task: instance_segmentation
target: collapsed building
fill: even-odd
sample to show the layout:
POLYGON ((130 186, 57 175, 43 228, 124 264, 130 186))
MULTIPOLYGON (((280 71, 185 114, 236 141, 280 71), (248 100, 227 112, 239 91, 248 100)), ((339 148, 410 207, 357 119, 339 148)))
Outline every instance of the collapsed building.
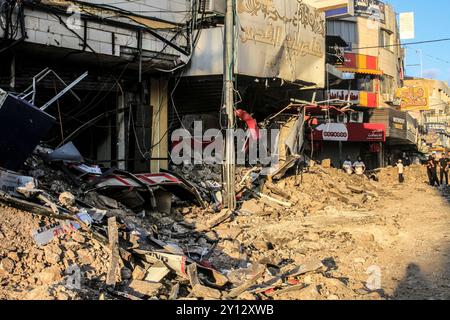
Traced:
MULTIPOLYGON (((364 45, 365 38, 358 39, 354 30, 367 19, 367 7, 349 7, 353 1, 342 1, 344 11, 318 6, 315 1, 299 2, 280 0, 264 3, 242 0, 236 2, 235 62, 232 66, 234 73, 235 112, 239 127, 249 129, 244 145, 246 151, 261 138, 262 129, 279 129, 276 152, 281 165, 266 178, 261 165, 245 160, 235 178, 239 210, 222 210, 221 163, 174 165, 169 153, 177 146, 171 134, 180 127, 190 133, 186 145, 200 145, 200 152, 213 141, 204 135, 207 129, 224 129, 223 84, 223 65, 224 1, 114 1, 107 5, 97 1, 64 1, 60 0, 20 1, 5 0, 1 2, 0 56, 0 130, 1 204, 24 217, 31 211, 33 218, 24 218, 32 227, 32 249, 18 248, 2 255, 2 271, 14 275, 25 267, 18 255, 38 261, 37 269, 42 275, 33 275, 22 289, 61 280, 63 272, 72 260, 84 264, 96 264, 90 292, 83 292, 84 297, 99 298, 98 292, 117 298, 136 299, 149 297, 219 299, 264 299, 304 287, 298 278, 304 274, 320 272, 327 278, 328 266, 320 259, 308 260, 303 253, 291 259, 290 252, 278 256, 273 252, 265 254, 273 245, 242 229, 237 221, 250 224, 255 215, 260 222, 285 216, 298 217, 328 209, 310 193, 319 191, 301 185, 304 180, 311 184, 320 182, 320 195, 347 210, 375 205, 383 190, 376 182, 345 174, 330 167, 340 167, 344 156, 363 156, 369 170, 384 166, 396 145, 413 149, 417 140, 416 123, 405 112, 396 110, 392 90, 401 86, 402 57, 399 51, 384 52, 378 57, 352 49, 352 44, 364 45), (202 123, 199 133, 195 129, 196 120, 202 123)), ((380 6, 385 29, 379 39, 398 43, 390 34, 396 32, 393 10, 380 6)), ((65 297, 67 292, 56 288, 51 297, 65 297)), ((1 233, 14 239, 13 227, 1 233)), ((281 247, 284 239, 274 241, 281 247)))

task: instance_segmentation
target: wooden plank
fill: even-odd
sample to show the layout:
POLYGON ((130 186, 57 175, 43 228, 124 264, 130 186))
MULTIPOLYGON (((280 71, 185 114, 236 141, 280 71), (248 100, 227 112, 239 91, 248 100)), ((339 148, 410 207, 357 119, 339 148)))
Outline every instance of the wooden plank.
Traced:
POLYGON ((176 283, 171 289, 171 291, 169 295, 169 300, 176 300, 178 297, 179 291, 179 287, 180 287, 179 283, 176 283))
POLYGON ((118 234, 118 229, 115 216, 108 218, 108 234, 110 254, 110 263, 107 275, 106 284, 114 287, 116 283, 116 274, 119 264, 119 257, 118 234))

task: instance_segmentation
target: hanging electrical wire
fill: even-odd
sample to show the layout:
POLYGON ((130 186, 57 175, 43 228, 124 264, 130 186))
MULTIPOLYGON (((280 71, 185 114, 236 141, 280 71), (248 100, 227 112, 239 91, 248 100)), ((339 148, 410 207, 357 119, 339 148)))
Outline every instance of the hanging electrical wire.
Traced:
POLYGON ((0 54, 10 49, 16 45, 26 39, 25 18, 23 5, 21 1, 11 0, 2 0, 0 3, 0 28, 3 32, 3 37, 0 43, 0 54), (20 36, 17 40, 19 33, 20 31, 20 36), (6 43, 7 47, 3 47, 6 43))

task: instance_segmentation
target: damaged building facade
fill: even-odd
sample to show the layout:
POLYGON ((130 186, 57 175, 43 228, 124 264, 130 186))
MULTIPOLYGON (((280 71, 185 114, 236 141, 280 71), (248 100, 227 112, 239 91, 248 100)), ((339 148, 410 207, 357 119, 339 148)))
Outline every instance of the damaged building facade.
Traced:
MULTIPOLYGON (((375 115, 398 109, 395 93, 403 84, 404 57, 400 44, 399 33, 394 8, 380 1, 310 1, 325 10, 327 18, 327 35, 330 40, 337 39, 341 40, 327 43, 333 48, 327 71, 327 88, 322 91, 310 92, 308 96, 316 95, 316 99, 328 101, 331 108, 316 109, 311 115, 318 119, 319 126, 313 130, 311 149, 318 159, 330 158, 334 166, 339 167, 349 156, 354 162, 359 155, 370 169, 382 167, 388 164, 386 160, 394 150, 390 128, 392 123, 375 115)), ((406 112, 400 112, 405 118, 406 112)), ((414 145, 415 141, 407 142, 414 145)))
POLYGON ((45 110, 57 123, 43 139, 51 147, 60 146, 71 140, 86 157, 106 166, 112 166, 136 172, 156 172, 168 166, 167 139, 168 94, 172 72, 186 65, 192 53, 192 43, 197 16, 198 1, 173 0, 169 1, 147 0, 129 2, 112 1, 107 4, 97 0, 79 1, 1 1, 2 27, 0 31, 0 87, 4 90, 18 95, 33 85, 33 102, 39 108, 64 89, 64 84, 69 84, 87 71, 88 75, 71 89, 73 93, 64 95, 45 110))
MULTIPOLYGON (((135 173, 156 173, 172 167, 170 154, 177 141, 173 141, 172 134, 176 129, 185 129, 191 133, 192 145, 199 143, 202 149, 212 141, 202 134, 209 129, 222 129, 226 127, 224 101, 224 27, 225 1, 146 0, 129 2, 116 1, 107 5, 97 1, 76 1, 47 0, 43 1, 2 1, 2 17, 5 22, 0 31, 1 39, 0 88, 40 108, 45 107, 45 113, 53 124, 41 138, 42 145, 55 149, 71 141, 86 159, 106 168, 113 167, 135 173), (194 124, 198 120, 202 125, 199 137, 195 135, 194 124)), ((419 120, 401 106, 397 91, 404 86, 404 54, 400 44, 398 27, 393 8, 381 1, 327 0, 289 1, 277 0, 267 2, 236 0, 235 5, 234 59, 232 64, 235 104, 237 127, 247 129, 280 129, 278 155, 282 161, 288 161, 289 155, 318 160, 330 159, 333 167, 340 167, 348 155, 354 160, 361 155, 369 170, 391 164, 405 152, 416 152, 421 142, 419 120)), ((218 165, 210 180, 215 180, 214 189, 220 188, 220 169, 218 165)), ((258 135, 251 134, 247 139, 258 139, 258 135)))

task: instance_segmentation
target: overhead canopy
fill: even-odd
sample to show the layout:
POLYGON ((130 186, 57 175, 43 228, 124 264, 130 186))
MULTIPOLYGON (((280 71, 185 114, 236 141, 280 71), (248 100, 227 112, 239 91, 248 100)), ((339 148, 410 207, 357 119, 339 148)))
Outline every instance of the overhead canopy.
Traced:
POLYGON ((379 75, 383 75, 382 71, 378 69, 378 58, 374 56, 352 53, 345 53, 345 61, 343 66, 338 67, 338 69, 344 72, 359 73, 364 74, 379 75))
POLYGON ((322 124, 313 130, 313 139, 316 141, 338 141, 361 142, 386 142, 386 128, 384 124, 374 123, 325 123, 327 124, 322 124))

